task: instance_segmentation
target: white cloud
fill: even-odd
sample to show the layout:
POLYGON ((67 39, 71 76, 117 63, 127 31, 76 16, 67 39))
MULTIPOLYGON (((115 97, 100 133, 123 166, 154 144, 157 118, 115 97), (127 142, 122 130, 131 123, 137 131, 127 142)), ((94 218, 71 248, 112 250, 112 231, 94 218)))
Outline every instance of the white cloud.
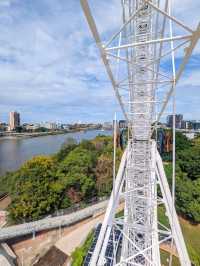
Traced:
MULTIPOLYGON (((115 109, 118 109, 116 101, 102 63, 82 11, 78 0, 36 0, 32 1, 20 0, 12 0, 9 5, 0 6, 0 29, 1 33, 0 40, 0 85, 2 89, 0 93, 0 112, 5 118, 9 110, 18 109, 23 113, 24 119, 42 120, 53 117, 59 120, 78 120, 80 115, 85 117, 85 120, 95 120, 95 116, 102 120, 111 119, 115 109)), ((104 0, 103 1, 91 0, 92 9, 96 18, 100 33, 105 37, 109 33, 114 32, 116 28, 120 25, 121 13, 119 6, 121 1, 117 0, 108 1, 104 0)), ((176 0, 174 8, 180 11, 176 14, 185 19, 183 15, 186 11, 190 14, 196 12, 191 17, 197 20, 199 8, 199 1, 193 1, 183 0, 179 7, 176 0)), ((197 63, 194 58, 193 65, 197 63)))

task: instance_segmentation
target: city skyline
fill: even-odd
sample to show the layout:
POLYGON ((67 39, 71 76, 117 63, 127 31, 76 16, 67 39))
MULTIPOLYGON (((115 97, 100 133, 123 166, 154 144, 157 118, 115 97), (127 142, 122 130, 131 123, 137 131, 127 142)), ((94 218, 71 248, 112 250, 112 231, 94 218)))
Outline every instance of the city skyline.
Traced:
MULTIPOLYGON (((1 15, 0 22, 1 31, 0 66, 1 76, 0 81, 2 90, 0 94, 0 120, 7 122, 9 111, 16 110, 22 114, 22 122, 55 121, 72 122, 80 120, 84 122, 102 122, 112 119, 116 110, 119 119, 123 118, 118 104, 115 99, 114 94, 105 72, 92 38, 89 32, 78 1, 66 1, 62 0, 50 2, 46 0, 28 2, 24 0, 4 1, 0 4, 1 15), (70 18, 68 23, 66 18, 70 18)), ((198 44, 182 78, 177 88, 177 113, 182 113, 186 119, 200 119, 200 107, 199 103, 200 95, 200 71, 198 67, 200 56, 200 45, 198 44)), ((120 1, 113 0, 108 3, 104 0, 96 4, 94 11, 100 19, 104 15, 99 10, 109 13, 111 8, 117 16, 111 17, 104 14, 105 19, 97 21, 100 31, 106 35, 108 27, 119 23, 118 5, 120 1)), ((181 7, 176 0, 174 10, 179 19, 194 27, 193 22, 198 20, 199 1, 184 0, 181 7), (188 18, 183 16, 185 10, 187 10, 188 18)))
MULTIPOLYGON (((38 120, 34 121, 30 120, 24 121, 23 116, 18 110, 11 110, 7 115, 6 113, 7 117, 4 121, 0 116, 0 124, 3 123, 10 124, 10 114, 12 113, 16 113, 20 115, 20 123, 21 125, 26 124, 35 124, 40 123, 38 124, 47 123, 51 123, 64 124, 68 124, 72 123, 73 124, 78 123, 76 124, 87 123, 100 123, 100 121, 89 121, 73 120, 70 122, 66 120, 65 121, 63 120, 58 119, 56 120, 51 119, 51 117, 47 120, 38 120)), ((102 120, 101 123, 108 122, 110 121, 108 120, 102 120)), ((112 120, 113 119, 109 120, 112 121, 112 120)))
MULTIPOLYGON (((31 124, 41 124, 41 125, 45 123, 52 123, 61 124, 65 125, 70 124, 69 121, 67 121, 55 120, 57 121, 50 119, 46 121, 44 120, 33 121, 35 122, 28 120, 30 121, 23 121, 23 113, 21 117, 21 113, 16 110, 12 110, 14 111, 10 111, 7 115, 8 119, 7 117, 6 122, 4 119, 4 121, 0 119, 0 124, 5 123, 5 124, 10 125, 11 123, 11 118, 12 114, 16 113, 16 114, 20 116, 19 121, 20 121, 20 125, 31 124)), ((99 121, 94 122, 93 120, 92 122, 77 120, 75 120, 70 123, 74 124, 91 123, 92 125, 92 123, 96 124, 100 123, 99 121)), ((111 121, 107 120, 101 122, 102 123, 104 123, 111 122, 112 120, 111 118, 111 121)))
MULTIPOLYGON (((66 125, 71 123, 74 124, 94 123, 94 124, 111 122, 113 121, 113 117, 111 120, 97 121, 87 121, 75 120, 70 122, 68 121, 54 120, 50 119, 45 121, 46 120, 30 121, 24 121, 22 117, 21 118, 21 113, 16 110, 12 110, 6 115, 8 115, 8 119, 5 121, 4 121, 0 119, 0 124, 3 123, 10 125, 11 118, 11 114, 15 113, 20 116, 19 117, 20 125, 31 124, 40 124, 49 123, 64 124, 62 125, 66 124, 66 125)), ((193 119, 192 117, 188 119, 185 118, 183 114, 177 113, 175 115, 177 120, 177 115, 179 118, 179 116, 181 117, 181 121, 190 122, 198 122, 200 121, 200 117, 196 119, 193 119)), ((164 124, 169 125, 169 119, 171 119, 170 123, 172 124, 173 114, 170 114, 166 116, 165 119, 163 117, 161 123, 164 124)), ((116 117, 118 122, 123 121, 124 124, 126 120, 119 118, 116 117)), ((23 114, 22 115, 23 117, 23 114)))

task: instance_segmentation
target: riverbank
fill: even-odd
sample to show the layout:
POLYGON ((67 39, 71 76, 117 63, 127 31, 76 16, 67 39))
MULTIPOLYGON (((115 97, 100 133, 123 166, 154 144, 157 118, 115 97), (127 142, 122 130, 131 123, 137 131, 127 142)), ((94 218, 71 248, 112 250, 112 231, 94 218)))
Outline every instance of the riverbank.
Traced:
POLYGON ((97 128, 76 128, 78 129, 64 130, 59 130, 43 132, 25 132, 21 133, 13 132, 1 132, 0 135, 0 139, 10 139, 32 138, 46 136, 57 135, 71 133, 79 132, 83 131, 83 132, 91 130, 100 130, 97 128))

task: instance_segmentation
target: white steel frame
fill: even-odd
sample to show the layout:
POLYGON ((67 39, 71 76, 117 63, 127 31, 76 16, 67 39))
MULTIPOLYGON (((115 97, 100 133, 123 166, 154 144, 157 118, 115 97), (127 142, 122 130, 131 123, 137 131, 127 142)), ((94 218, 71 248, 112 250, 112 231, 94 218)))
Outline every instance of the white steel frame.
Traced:
POLYGON ((176 85, 182 74, 196 44, 200 37, 200 23, 195 31, 172 16, 168 0, 121 0, 122 14, 122 26, 111 37, 108 41, 102 42, 88 4, 87 0, 80 0, 82 7, 99 50, 107 72, 124 115, 128 122, 129 138, 127 148, 123 156, 119 169, 100 233, 90 265, 107 265, 106 250, 111 237, 115 232, 115 228, 122 233, 122 245, 120 249, 113 236, 113 265, 161 266, 159 244, 173 239, 182 266, 187 266, 191 265, 180 227, 160 156, 156 148, 156 144, 151 138, 152 134, 156 127, 169 102, 176 85), (165 206, 171 229, 167 228, 159 223, 157 216, 157 206, 163 202, 165 206), (174 54, 185 46, 183 58, 175 74, 175 67, 174 54), (125 205, 123 218, 115 218, 116 210, 121 196, 125 205), (166 67, 163 68, 163 59, 166 65, 171 55, 173 59, 173 71, 166 71, 166 67), (174 36, 172 32, 172 23, 182 33, 174 36), (162 198, 157 198, 157 186, 161 186, 162 198), (168 21, 171 25, 168 31, 168 21), (159 90, 162 92, 160 97, 159 90))

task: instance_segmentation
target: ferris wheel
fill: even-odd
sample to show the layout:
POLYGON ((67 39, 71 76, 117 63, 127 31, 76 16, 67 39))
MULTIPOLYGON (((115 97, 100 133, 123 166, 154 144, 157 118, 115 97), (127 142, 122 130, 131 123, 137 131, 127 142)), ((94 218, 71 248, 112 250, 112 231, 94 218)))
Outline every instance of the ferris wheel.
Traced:
MULTIPOLYGON (((121 26, 106 39, 102 40, 98 31, 87 0, 81 0, 82 7, 92 33, 100 52, 101 57, 128 125, 128 144, 122 157, 111 195, 107 210, 88 265, 96 266, 109 265, 161 266, 160 245, 166 243, 177 253, 182 266, 187 266, 191 265, 174 205, 175 155, 175 140, 173 144, 173 184, 171 192, 169 187, 163 166, 162 160, 152 137, 162 116, 167 109, 175 90, 177 84, 200 37, 200 23, 195 31, 173 16, 171 0, 120 0, 121 16, 121 26), (159 205, 164 205, 169 222, 169 226, 162 224, 158 217, 158 209, 159 205), (123 216, 118 218, 116 214, 120 205, 124 206, 123 216), (175 60, 178 55, 179 60, 175 60)), ((175 99, 172 104, 175 115, 175 99)), ((175 139, 175 122, 174 123, 173 134, 175 139)))

